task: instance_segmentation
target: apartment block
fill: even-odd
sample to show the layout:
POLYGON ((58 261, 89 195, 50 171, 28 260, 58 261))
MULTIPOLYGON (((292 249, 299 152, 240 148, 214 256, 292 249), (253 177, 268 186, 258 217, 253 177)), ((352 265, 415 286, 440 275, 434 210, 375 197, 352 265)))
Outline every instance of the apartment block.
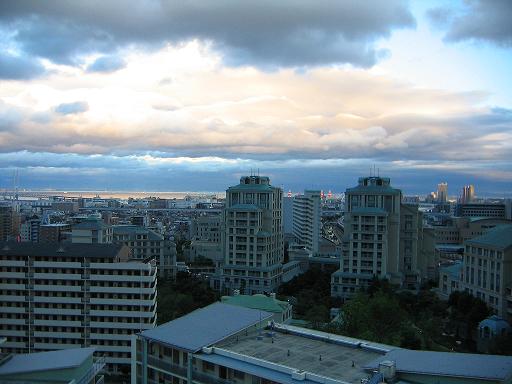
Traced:
POLYGON ((143 262, 131 260, 130 251, 125 245, 97 244, 50 243, 42 244, 3 242, 0 247, 0 336, 7 339, 2 348, 4 352, 25 353, 81 347, 94 347, 101 355, 105 356, 107 369, 116 373, 130 362, 130 339, 133 334, 156 326, 156 289, 157 269, 154 261, 143 262))
POLYGON ((220 273, 220 280, 214 280, 214 288, 230 292, 237 288, 248 294, 274 292, 281 282, 282 264, 284 253, 282 212, 282 190, 270 185, 269 177, 261 176, 245 176, 240 178, 240 184, 226 189, 226 206, 224 210, 223 245, 224 260, 220 273))
POLYGON ((223 224, 221 215, 213 215, 209 216, 200 216, 192 221, 191 232, 191 239, 190 256, 192 260, 203 258, 212 260, 216 267, 220 267, 224 259, 222 243, 222 238, 223 224))
POLYGON ((512 225, 502 225, 495 228, 483 235, 472 239, 465 242, 465 248, 460 282, 461 290, 465 290, 474 296, 483 300, 491 307, 498 316, 512 320, 512 296, 511 292, 512 286, 512 225))
POLYGON ((106 224, 99 218, 93 217, 89 217, 82 221, 72 226, 72 230, 71 239, 72 243, 93 244, 107 244, 112 243, 113 238, 112 233, 113 233, 112 226, 106 224))
POLYGON ((502 203, 471 203, 459 204, 456 209, 456 215, 463 217, 476 217, 480 218, 485 217, 491 218, 506 219, 511 220, 512 218, 510 205, 510 201, 506 201, 502 203))
POLYGON ((302 247, 305 251, 311 255, 318 255, 321 238, 321 191, 316 191, 306 190, 304 194, 295 196, 293 200, 293 233, 296 246, 302 247))
POLYGON ((9 204, 2 204, 0 207, 0 241, 5 241, 11 238, 13 234, 13 207, 9 204))
POLYGON ((41 224, 39 228, 39 243, 57 243, 69 240, 71 236, 71 225, 63 223, 56 223, 52 224, 41 224))
POLYGON ((512 357, 446 352, 416 351, 273 322, 271 313, 222 303, 215 303, 180 318, 134 336, 133 344, 131 384, 215 384, 273 384, 277 383, 334 384, 387 383, 416 384, 446 384, 461 383, 484 384, 490 383, 501 384, 509 383, 512 376, 512 357))

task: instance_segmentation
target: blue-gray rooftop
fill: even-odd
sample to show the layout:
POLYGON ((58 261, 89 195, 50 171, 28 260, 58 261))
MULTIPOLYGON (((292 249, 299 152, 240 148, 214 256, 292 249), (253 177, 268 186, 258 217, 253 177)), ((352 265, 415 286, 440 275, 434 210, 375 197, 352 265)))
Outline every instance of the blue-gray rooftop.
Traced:
POLYGON ((450 275, 452 279, 456 279, 460 278, 460 274, 463 268, 463 264, 459 261, 450 266, 442 267, 441 270, 445 273, 449 274, 450 275))
POLYGON ((512 225, 505 224, 497 226, 486 233, 482 235, 467 241, 466 243, 469 244, 488 246, 504 249, 508 248, 512 246, 512 225))
POLYGON ((66 369, 78 367, 95 352, 95 348, 74 348, 72 349, 66 349, 55 351, 15 355, 0 366, 0 376, 44 371, 66 369))
POLYGON ((184 316, 149 330, 143 331, 141 336, 170 346, 190 352, 197 352, 203 347, 212 345, 232 335, 257 324, 261 321, 272 318, 272 314, 263 311, 225 304, 218 302, 192 312, 184 316))
POLYGON ((363 368, 368 371, 378 369, 379 363, 386 360, 395 361, 397 372, 415 374, 465 378, 468 379, 476 379, 502 381, 512 376, 512 356, 505 356, 474 354, 443 352, 421 351, 401 349, 395 349, 378 358, 363 368))

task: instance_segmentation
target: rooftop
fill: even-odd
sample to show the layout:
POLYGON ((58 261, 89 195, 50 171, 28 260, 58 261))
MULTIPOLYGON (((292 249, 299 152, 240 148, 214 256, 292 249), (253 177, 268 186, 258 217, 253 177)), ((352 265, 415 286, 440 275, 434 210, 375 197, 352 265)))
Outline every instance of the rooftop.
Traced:
POLYGON ((48 352, 14 355, 0 366, 0 376, 7 375, 43 371, 63 369, 74 368, 79 366, 94 353, 95 348, 75 348, 48 352))
POLYGON ((128 234, 126 235, 134 234, 132 235, 141 234, 146 234, 149 240, 163 240, 163 236, 160 235, 154 231, 147 228, 135 225, 114 225, 113 228, 113 235, 128 234))
POLYGON ((170 346, 191 352, 198 352, 202 347, 209 346, 234 334, 257 324, 263 320, 270 319, 272 314, 263 311, 247 308, 217 302, 210 305, 192 312, 184 316, 154 328, 142 332, 141 336, 145 338, 157 341, 170 346))
POLYGON ((92 258, 116 258, 124 245, 110 244, 91 244, 69 243, 44 243, 16 242, 0 242, 0 256, 22 256, 45 257, 69 257, 92 258))
POLYGON ((465 242, 468 244, 475 244, 479 245, 490 246, 504 249, 508 248, 512 246, 512 225, 499 225, 480 236, 474 238, 465 242))
POLYGON ((101 219, 93 218, 87 218, 87 219, 77 224, 73 225, 73 229, 77 229, 81 230, 88 229, 96 229, 96 230, 110 227, 111 226, 105 224, 101 219))
POLYGON ((441 268, 442 271, 448 274, 454 279, 458 279, 463 268, 463 266, 462 262, 458 261, 452 265, 444 267, 441 268))
POLYGON ((504 356, 443 352, 421 351, 401 349, 395 349, 382 356, 364 367, 367 370, 371 370, 378 369, 379 362, 386 360, 396 361, 396 370, 400 373, 408 373, 428 375, 457 377, 490 380, 504 380, 512 375, 512 356, 504 356))
POLYGON ((263 294, 257 294, 255 295, 246 295, 224 296, 221 299, 222 302, 227 304, 266 311, 267 312, 277 313, 281 313, 286 310, 289 305, 287 302, 281 301, 263 294))
MULTIPOLYGON (((302 328, 302 332, 307 332, 309 336, 280 332, 274 332, 273 339, 269 330, 264 331, 263 338, 259 340, 251 334, 234 340, 232 339, 218 343, 215 347, 274 363, 283 365, 293 369, 307 371, 315 374, 350 383, 360 383, 362 378, 368 377, 368 373, 364 371, 363 367, 384 354, 380 352, 361 346, 362 341, 344 337, 332 335, 330 340, 321 338, 315 339, 315 335, 319 336, 322 332, 316 332, 302 328)), ((287 326, 291 329, 299 329, 301 328, 287 326)))

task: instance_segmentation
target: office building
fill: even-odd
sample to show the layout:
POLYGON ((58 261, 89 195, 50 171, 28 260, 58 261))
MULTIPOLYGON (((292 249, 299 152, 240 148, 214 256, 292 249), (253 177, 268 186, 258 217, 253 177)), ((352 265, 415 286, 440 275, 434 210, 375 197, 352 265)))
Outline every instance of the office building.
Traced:
POLYGON ((453 292, 461 290, 460 284, 462 268, 463 268, 462 261, 456 261, 451 265, 441 267, 439 273, 439 297, 444 300, 448 300, 450 296, 453 292))
POLYGON ((476 217, 481 218, 485 217, 489 218, 506 219, 511 220, 510 208, 507 201, 500 203, 469 203, 461 204, 457 205, 456 210, 456 214, 461 217, 476 217))
POLYGON ((501 225, 489 231, 483 235, 472 239, 465 242, 465 246, 462 271, 461 274, 461 289, 467 291, 472 295, 485 301, 494 311, 499 316, 512 321, 512 225, 501 225))
POLYGON ((164 384, 179 383, 211 384, 216 383, 248 383, 271 384, 275 383, 340 384, 380 383, 423 384, 437 383, 442 384, 465 383, 479 384, 498 383, 502 384, 509 383, 512 376, 512 357, 445 352, 415 351, 273 322, 271 313, 222 303, 215 303, 153 329, 134 336, 132 343, 132 384, 160 383, 164 384))
POLYGON ((472 185, 465 185, 462 190, 461 201, 462 204, 472 203, 474 201, 475 195, 474 190, 474 186, 472 185))
POLYGON ((448 198, 448 184, 445 182, 441 182, 443 183, 439 183, 437 187, 437 202, 441 203, 443 204, 447 202, 448 198))
POLYGON ((174 242, 170 240, 165 240, 163 236, 147 228, 134 225, 118 225, 112 227, 112 233, 113 243, 127 245, 131 250, 133 260, 155 260, 158 266, 159 276, 166 277, 170 277, 174 276, 176 267, 176 246, 174 242))
POLYGON ((99 354, 105 356, 107 369, 111 372, 117 372, 130 362, 130 338, 133 333, 154 327, 156 323, 156 279, 157 269, 154 262, 131 261, 129 249, 124 245, 101 244, 48 243, 44 244, 5 242, 0 244, 0 336, 7 339, 2 348, 7 353, 26 353, 82 347, 94 347, 99 354))
POLYGON ((392 283, 408 288, 416 288, 423 280, 434 276, 435 258, 433 236, 423 228, 422 215, 417 205, 401 204, 401 191, 392 187, 389 178, 377 177, 361 177, 357 187, 347 189, 344 220, 345 226, 342 244, 341 268, 332 275, 331 284, 331 295, 349 299, 360 289, 369 285, 374 278, 387 279, 392 283))
POLYGON ((222 224, 222 215, 212 215, 210 216, 200 216, 192 221, 191 230, 191 235, 190 258, 193 261, 203 259, 210 259, 215 267, 219 268, 223 262, 224 259, 222 243, 222 233, 223 229, 222 224))
POLYGON ((240 178, 240 184, 226 189, 226 206, 224 210, 223 243, 224 262, 221 268, 221 279, 214 282, 214 287, 231 293, 234 289, 241 289, 248 294, 274 292, 281 282, 282 266, 284 254, 282 212, 282 189, 271 186, 269 177, 259 176, 245 176, 240 178))
POLYGON ((321 191, 316 191, 306 190, 304 194, 295 196, 293 202, 293 233, 295 242, 295 246, 300 246, 308 253, 313 256, 318 254, 321 238, 322 223, 321 220, 321 191))
POLYGON ((110 244, 113 240, 113 233, 112 226, 105 224, 101 218, 93 217, 87 217, 86 219, 72 226, 71 239, 72 243, 91 244, 110 244))

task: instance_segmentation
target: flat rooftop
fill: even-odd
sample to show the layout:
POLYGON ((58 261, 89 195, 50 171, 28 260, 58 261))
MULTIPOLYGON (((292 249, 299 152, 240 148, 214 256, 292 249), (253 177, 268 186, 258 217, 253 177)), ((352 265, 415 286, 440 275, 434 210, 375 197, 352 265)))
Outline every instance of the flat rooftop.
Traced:
POLYGON ((303 370, 330 378, 347 382, 360 384, 362 378, 370 376, 362 368, 375 360, 382 357, 382 353, 355 346, 337 344, 323 340, 318 340, 302 336, 274 331, 273 339, 269 330, 263 330, 262 339, 258 341, 257 334, 251 333, 247 336, 239 336, 237 341, 232 339, 218 343, 216 347, 282 365, 299 370, 303 370))

